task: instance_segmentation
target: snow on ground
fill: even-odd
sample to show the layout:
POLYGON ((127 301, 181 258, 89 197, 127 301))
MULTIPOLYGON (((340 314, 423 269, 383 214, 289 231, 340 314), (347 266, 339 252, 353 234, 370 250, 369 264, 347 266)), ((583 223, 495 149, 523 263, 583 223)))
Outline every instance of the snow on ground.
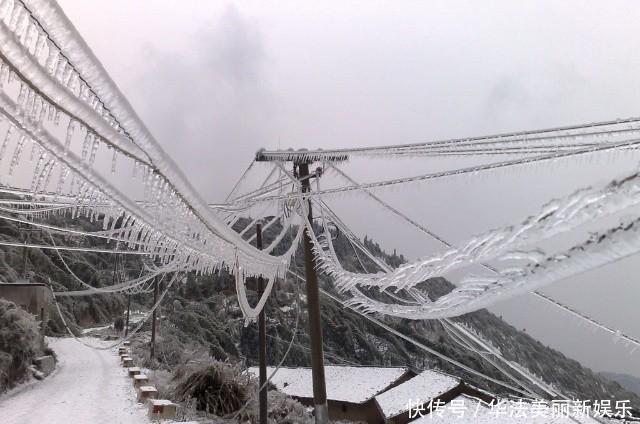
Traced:
MULTIPOLYGON (((50 347, 56 352, 59 362, 57 372, 41 382, 25 386, 23 390, 17 390, 7 397, 0 397, 0 422, 10 424, 73 424, 77 423, 106 424, 131 424, 150 423, 145 406, 136 402, 133 385, 114 350, 95 350, 83 345, 71 338, 54 338, 48 340, 50 347)), ((107 344, 92 338, 84 338, 88 343, 98 346, 107 344)))
POLYGON ((82 331, 81 331, 83 335, 91 332, 98 331, 111 328, 110 324, 106 326, 94 327, 93 327, 82 329, 82 331))

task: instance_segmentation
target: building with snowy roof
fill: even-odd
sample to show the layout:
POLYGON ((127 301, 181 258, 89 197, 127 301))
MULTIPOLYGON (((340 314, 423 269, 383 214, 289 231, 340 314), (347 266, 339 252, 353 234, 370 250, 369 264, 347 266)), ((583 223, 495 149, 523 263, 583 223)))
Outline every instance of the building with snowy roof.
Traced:
MULTIPOLYGON (((376 395, 399 385, 416 376, 414 372, 406 368, 391 367, 341 366, 327 365, 325 369, 325 378, 330 420, 339 420, 362 421, 369 423, 384 423, 384 417, 375 400, 376 395)), ((282 367, 270 381, 278 390, 296 399, 306 406, 313 406, 313 390, 311 368, 286 368, 282 367)), ((259 371, 257 367, 251 367, 248 371, 257 376, 259 371)), ((268 366, 266 375, 270 375, 274 368, 268 366)))
POLYGON ((492 402, 493 396, 474 388, 457 378, 436 370, 426 370, 403 383, 378 394, 375 399, 385 423, 402 424, 410 422, 416 417, 411 417, 410 408, 423 408, 430 402, 436 401, 445 404, 464 393, 475 396, 486 402, 492 402))
POLYGON ((454 424, 458 423, 491 424, 513 424, 520 423, 543 424, 596 424, 603 421, 598 421, 586 414, 579 414, 567 409, 553 409, 543 402, 509 401, 503 399, 492 406, 477 398, 466 395, 459 395, 440 408, 435 408, 427 415, 420 414, 413 420, 411 424, 454 424))

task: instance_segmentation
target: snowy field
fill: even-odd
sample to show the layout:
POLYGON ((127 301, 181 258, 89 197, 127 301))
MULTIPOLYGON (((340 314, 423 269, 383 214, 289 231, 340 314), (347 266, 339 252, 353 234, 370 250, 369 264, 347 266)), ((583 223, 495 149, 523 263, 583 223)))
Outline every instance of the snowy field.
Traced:
MULTIPOLYGON (((71 338, 49 338, 49 344, 58 356, 59 364, 55 373, 44 381, 26 385, 0 398, 0 422, 10 424, 74 424, 79 423, 106 424, 127 424, 150 423, 145 406, 137 403, 133 386, 125 371, 120 365, 118 355, 112 350, 96 350, 85 346, 71 338)), ((89 343, 98 346, 106 344, 92 338, 84 338, 89 343)))

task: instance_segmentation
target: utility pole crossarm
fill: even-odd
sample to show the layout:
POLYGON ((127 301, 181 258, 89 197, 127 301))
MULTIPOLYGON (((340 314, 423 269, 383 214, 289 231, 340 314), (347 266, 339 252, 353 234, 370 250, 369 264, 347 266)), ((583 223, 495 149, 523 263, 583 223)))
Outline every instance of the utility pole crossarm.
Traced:
POLYGON ((287 150, 278 150, 272 151, 261 149, 256 152, 255 161, 258 162, 273 162, 277 161, 284 162, 305 163, 309 163, 315 161, 341 162, 346 161, 350 158, 347 152, 334 151, 330 150, 324 151, 323 150, 311 151, 305 149, 295 150, 291 149, 287 150))

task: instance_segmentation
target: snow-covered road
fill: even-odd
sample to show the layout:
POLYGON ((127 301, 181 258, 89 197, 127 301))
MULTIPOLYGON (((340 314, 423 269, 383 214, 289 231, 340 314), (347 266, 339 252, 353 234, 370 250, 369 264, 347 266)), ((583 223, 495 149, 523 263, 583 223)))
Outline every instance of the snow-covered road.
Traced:
MULTIPOLYGON (((49 339, 49 344, 57 354, 59 361, 58 369, 55 374, 41 382, 30 384, 7 397, 0 398, 0 422, 10 424, 128 424, 149 423, 144 405, 136 403, 134 391, 131 380, 127 377, 125 369, 120 366, 118 355, 112 350, 96 350, 85 346, 70 337, 59 339, 49 339)), ((88 343, 99 345, 103 342, 87 338, 88 343)))

